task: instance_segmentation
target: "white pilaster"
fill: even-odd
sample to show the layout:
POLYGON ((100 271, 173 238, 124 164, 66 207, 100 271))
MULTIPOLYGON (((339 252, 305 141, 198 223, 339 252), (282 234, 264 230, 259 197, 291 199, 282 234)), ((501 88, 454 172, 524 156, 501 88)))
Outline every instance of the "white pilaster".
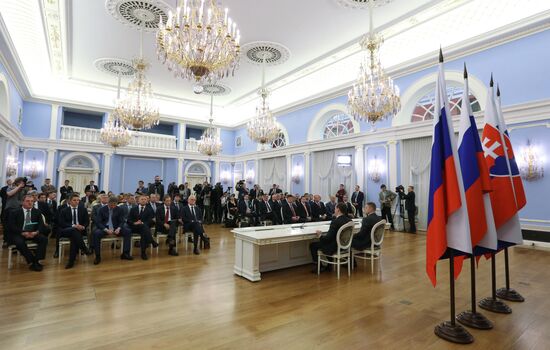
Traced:
POLYGON ((110 184, 109 180, 110 178, 110 173, 111 161, 112 153, 106 153, 108 152, 104 153, 104 164, 102 176, 102 189, 106 191, 106 192, 110 190, 109 186, 110 184))
MULTIPOLYGON (((356 184, 360 186, 362 191, 364 192, 366 191, 365 184, 365 159, 364 146, 362 145, 358 145, 356 146, 355 147, 355 166, 356 180, 356 184)), ((350 191, 352 190, 351 188, 350 191)))
POLYGON ((398 184, 397 163, 398 165, 397 154, 397 141, 393 140, 387 142, 389 159, 388 160, 388 164, 389 166, 387 170, 388 172, 388 180, 389 178, 388 188, 395 188, 398 184))
POLYGON ((5 137, 1 137, 0 135, 0 154, 1 158, 0 165, 0 182, 1 186, 4 186, 6 179, 6 171, 5 166, 6 160, 7 138, 5 137))
POLYGON ((57 139, 57 129, 59 114, 59 105, 55 104, 52 104, 51 107, 50 129, 49 140, 53 140, 57 139))
POLYGON ((286 188, 283 189, 283 193, 286 192, 291 193, 292 173, 292 167, 291 156, 292 155, 289 154, 285 155, 286 161, 286 172, 287 178, 286 185, 285 183, 286 188))
POLYGON ((310 193, 311 192, 310 183, 310 174, 311 168, 310 164, 311 164, 310 160, 311 156, 311 152, 307 151, 305 152, 304 153, 304 192, 310 193))
POLYGON ((259 164, 259 160, 260 159, 256 158, 254 160, 254 172, 255 174, 254 179, 254 183, 259 185, 261 187, 260 177, 259 164))
POLYGON ((178 150, 182 151, 185 150, 185 143, 186 129, 186 125, 185 123, 181 123, 179 124, 178 143, 178 150))
POLYGON ((48 149, 47 151, 46 170, 46 177, 52 179, 52 184, 53 182, 54 168, 54 163, 56 151, 55 149, 48 149))
POLYGON ((177 183, 178 185, 183 183, 183 174, 184 170, 183 168, 184 158, 178 158, 177 165, 177 183))

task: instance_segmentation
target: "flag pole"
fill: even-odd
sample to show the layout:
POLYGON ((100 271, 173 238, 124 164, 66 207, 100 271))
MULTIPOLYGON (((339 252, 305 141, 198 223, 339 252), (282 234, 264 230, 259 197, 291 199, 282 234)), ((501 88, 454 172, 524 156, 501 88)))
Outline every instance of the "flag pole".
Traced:
POLYGON ((485 310, 497 313, 508 314, 512 313, 512 309, 506 304, 500 300, 497 299, 496 288, 496 269, 495 254, 493 251, 491 254, 491 264, 492 286, 492 296, 484 298, 480 300, 478 305, 485 310))
POLYGON ((504 248, 505 264, 505 274, 506 284, 504 288, 500 288, 496 291, 496 295, 498 298, 514 302, 524 302, 525 300, 523 296, 515 290, 510 288, 510 284, 509 261, 509 254, 508 247, 504 248))
POLYGON ((472 254, 470 257, 471 286, 471 310, 461 312, 456 318, 458 322, 466 326, 473 328, 484 330, 488 330, 493 328, 493 323, 482 314, 477 312, 476 307, 476 284, 475 261, 475 256, 472 254))
POLYGON ((474 337, 462 326, 456 323, 455 319, 455 289, 454 266, 454 253, 453 249, 449 249, 449 258, 450 290, 450 321, 444 321, 435 327, 434 332, 438 337, 451 342, 462 344, 468 344, 474 342, 474 337))

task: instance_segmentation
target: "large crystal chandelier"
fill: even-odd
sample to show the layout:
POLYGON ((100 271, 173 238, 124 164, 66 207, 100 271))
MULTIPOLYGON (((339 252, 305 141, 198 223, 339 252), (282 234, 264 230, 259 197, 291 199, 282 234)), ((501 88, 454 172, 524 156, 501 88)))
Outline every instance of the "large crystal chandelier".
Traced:
MULTIPOLYGON (((131 132, 128 128, 122 125, 117 118, 115 113, 111 114, 108 120, 100 131, 100 141, 115 148, 127 146, 130 142, 132 137, 131 132)), ((120 97, 120 88, 121 78, 119 73, 118 77, 117 100, 118 103, 120 97)))
POLYGON ((143 58, 143 29, 140 32, 140 58, 133 60, 135 71, 133 80, 129 83, 128 90, 125 98, 118 100, 113 113, 116 119, 124 126, 136 130, 142 130, 149 129, 159 124, 160 116, 158 107, 151 87, 151 83, 146 78, 145 73, 149 65, 143 58))
POLYGON ((228 15, 228 9, 223 10, 216 0, 180 0, 175 13, 169 12, 166 24, 164 24, 161 16, 159 23, 159 29, 157 33, 157 53, 160 60, 167 65, 169 70, 176 76, 195 81, 199 87, 204 83, 225 77, 233 74, 238 65, 240 49, 240 35, 236 24, 228 15))
POLYGON ((258 92, 260 96, 260 103, 256 110, 256 114, 254 118, 248 122, 247 127, 248 136, 254 141, 263 145, 273 142, 278 137, 279 129, 275 118, 269 108, 267 98, 269 94, 269 90, 265 86, 265 58, 262 63, 262 80, 261 87, 258 92))
POLYGON ((197 147, 199 152, 210 157, 216 155, 220 153, 222 149, 222 143, 218 135, 216 130, 213 126, 213 94, 211 94, 210 109, 209 127, 205 130, 198 142, 197 147))
POLYGON ((373 8, 371 3, 369 7, 370 21, 370 29, 369 34, 364 37, 360 44, 362 49, 365 53, 360 68, 359 76, 348 93, 348 108, 350 113, 356 120, 370 122, 374 131, 374 124, 396 114, 400 110, 401 106, 398 87, 394 85, 393 81, 385 72, 380 62, 379 51, 380 47, 383 42, 382 36, 374 33, 373 28, 373 8))

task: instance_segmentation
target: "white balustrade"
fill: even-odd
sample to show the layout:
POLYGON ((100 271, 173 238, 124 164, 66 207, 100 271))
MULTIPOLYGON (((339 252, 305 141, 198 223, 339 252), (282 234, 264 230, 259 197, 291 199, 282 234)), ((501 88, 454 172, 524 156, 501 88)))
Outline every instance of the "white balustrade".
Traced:
POLYGON ((185 150, 187 151, 194 152, 198 152, 198 142, 195 138, 185 139, 185 150))

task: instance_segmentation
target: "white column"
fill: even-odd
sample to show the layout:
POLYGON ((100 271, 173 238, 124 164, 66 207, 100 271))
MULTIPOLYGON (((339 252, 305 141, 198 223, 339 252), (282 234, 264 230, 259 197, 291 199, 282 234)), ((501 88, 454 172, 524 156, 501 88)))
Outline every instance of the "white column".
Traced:
POLYGON ((387 142, 388 152, 389 157, 388 162, 388 175, 389 182, 387 185, 389 189, 394 188, 398 185, 397 170, 397 166, 398 162, 397 157, 397 141, 393 140, 387 142))
POLYGON ((214 183, 221 182, 220 166, 220 162, 219 159, 216 159, 214 162, 214 171, 215 175, 214 177, 215 181, 211 181, 214 183))
POLYGON ((177 165, 177 183, 178 185, 183 183, 183 168, 184 158, 178 158, 177 165))
POLYGON ((7 139, 4 137, 0 137, 0 155, 1 159, 0 164, 0 182, 1 186, 4 186, 6 179, 6 171, 5 167, 6 157, 6 149, 7 139))
POLYGON ((360 186, 363 192, 365 192, 367 188, 364 188, 365 184, 365 160, 364 146, 362 145, 359 145, 355 146, 355 166, 356 180, 356 184, 360 186))
POLYGON ((53 182, 54 168, 54 163, 56 151, 55 149, 48 149, 47 152, 46 171, 46 177, 52 179, 52 184, 53 182))
POLYGON ((59 115, 59 107, 56 103, 51 105, 52 110, 51 111, 50 129, 49 140, 53 140, 57 139, 57 127, 59 115))
POLYGON ((185 150, 185 143, 186 129, 186 125, 185 123, 181 123, 179 124, 178 143, 178 150, 182 151, 185 150))
POLYGON ((108 152, 107 152, 105 153, 104 154, 104 164, 102 176, 103 176, 102 185, 103 190, 107 191, 106 192, 110 190, 109 188, 110 182, 109 184, 110 175, 111 159, 112 153, 108 152))
POLYGON ((287 174, 286 187, 287 188, 283 189, 283 193, 286 192, 290 193, 292 192, 291 189, 292 179, 291 181, 292 175, 292 167, 291 156, 292 155, 288 154, 284 157, 286 157, 286 165, 287 169, 286 170, 287 174))
POLYGON ((304 192, 311 193, 310 182, 310 173, 311 169, 310 162, 311 153, 309 151, 305 151, 307 152, 304 152, 304 192))
POLYGON ((261 189, 260 179, 259 174, 260 174, 259 169, 259 162, 258 158, 255 158, 254 161, 254 175, 255 173, 254 179, 254 183, 259 185, 261 189))

